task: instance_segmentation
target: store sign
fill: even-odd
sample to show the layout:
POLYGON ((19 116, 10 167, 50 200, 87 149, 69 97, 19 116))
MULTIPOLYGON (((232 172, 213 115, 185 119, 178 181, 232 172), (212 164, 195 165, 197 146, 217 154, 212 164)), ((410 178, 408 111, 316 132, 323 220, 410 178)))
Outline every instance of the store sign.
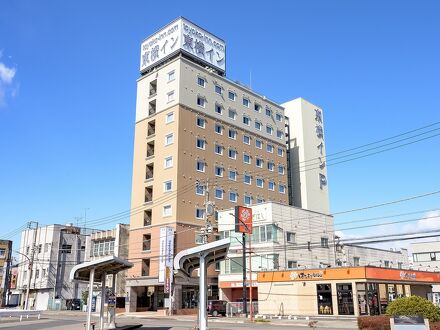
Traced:
MULTIPOLYGON (((222 288, 242 288, 243 286, 243 282, 241 281, 220 281, 219 283, 219 287, 222 288)), ((252 281, 252 287, 258 287, 258 282, 256 281, 252 281)), ((249 286, 249 281, 246 281, 246 284, 248 288, 249 286)))
POLYGON ((159 276, 158 280, 160 283, 164 283, 164 292, 166 293, 170 292, 170 290, 173 278, 173 268, 174 246, 174 229, 170 227, 160 227, 160 243, 159 270, 159 276))
POLYGON ((324 274, 324 272, 322 271, 302 272, 298 272, 294 271, 295 272, 291 272, 290 277, 291 280, 305 280, 322 279, 324 274))
POLYGON ((183 18, 179 18, 142 42, 141 46, 140 69, 141 72, 155 65, 180 51, 182 51, 191 56, 206 63, 208 65, 218 69, 222 72, 225 72, 225 42, 211 34, 203 29, 183 18))
POLYGON ((252 209, 247 207, 240 206, 236 206, 235 209, 235 232, 250 234, 252 234, 252 209))
POLYGON ((416 278, 416 273, 414 272, 401 271, 400 274, 400 278, 402 279, 406 279, 415 280, 416 278))
MULTIPOLYGON (((319 142, 320 143, 316 146, 319 152, 318 161, 319 159, 319 170, 322 171, 325 169, 326 165, 324 147, 324 139, 323 126, 322 111, 323 110, 315 108, 315 129, 316 137, 318 138, 319 142)), ((319 183, 321 191, 325 186, 327 186, 327 179, 325 174, 323 173, 318 173, 319 177, 319 183)))

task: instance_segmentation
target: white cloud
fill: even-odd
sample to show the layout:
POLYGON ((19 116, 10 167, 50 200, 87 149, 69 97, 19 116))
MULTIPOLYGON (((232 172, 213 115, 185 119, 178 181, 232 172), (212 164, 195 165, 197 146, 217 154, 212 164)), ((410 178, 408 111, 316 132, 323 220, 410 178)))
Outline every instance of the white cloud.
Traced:
POLYGON ((7 67, 4 63, 0 62, 0 81, 5 84, 11 84, 16 73, 16 69, 11 67, 12 68, 7 67))

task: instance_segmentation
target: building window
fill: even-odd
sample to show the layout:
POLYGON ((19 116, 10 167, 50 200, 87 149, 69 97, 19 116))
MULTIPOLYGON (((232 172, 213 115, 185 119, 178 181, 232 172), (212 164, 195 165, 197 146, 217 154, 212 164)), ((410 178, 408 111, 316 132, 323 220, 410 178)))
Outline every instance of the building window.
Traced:
POLYGON ((266 133, 271 134, 269 135, 273 135, 273 128, 270 126, 266 126, 266 133))
POLYGON ((250 145, 250 136, 247 135, 243 135, 243 143, 249 145, 250 145))
POLYGON ((237 135, 237 131, 233 129, 229 129, 228 132, 228 137, 235 140, 237 135))
POLYGON ((236 181, 237 179, 237 171, 233 170, 229 170, 228 176, 229 180, 236 181))
POLYGON ((264 180, 261 178, 256 178, 256 186, 260 188, 263 188, 264 186, 264 180))
POLYGON ((261 204, 265 202, 264 198, 260 197, 257 197, 256 200, 256 204, 261 204))
POLYGON ((278 165, 278 173, 282 175, 284 174, 285 170, 285 169, 283 165, 278 165))
POLYGON ((197 105, 201 107, 205 108, 206 104, 206 99, 203 97, 198 96, 197 99, 197 105))
POLYGON ((260 236, 260 242, 265 242, 276 241, 276 229, 274 225, 270 224, 269 225, 259 226, 260 236))
POLYGON ((218 134, 222 135, 223 133, 223 126, 220 124, 216 123, 215 126, 215 132, 218 134))
POLYGON ((142 259, 142 267, 141 276, 149 276, 150 274, 150 259, 142 259))
POLYGON ((168 82, 173 81, 175 78, 175 72, 174 70, 168 73, 168 82))
POLYGON ((279 193, 285 194, 286 188, 287 187, 283 184, 280 184, 278 185, 279 189, 279 193))
POLYGON ((204 118, 198 117, 197 116, 196 122, 197 126, 201 128, 205 128, 206 120, 204 118))
POLYGON ((165 181, 163 185, 164 192, 171 192, 172 190, 172 181, 170 180, 166 181, 165 181))
MULTIPOLYGON (((317 294, 318 306, 318 314, 328 315, 332 315, 333 313, 332 298, 332 293, 331 284, 318 284, 316 285, 317 291, 316 289, 317 294)), ((348 310, 348 306, 346 302, 346 304, 348 310)))
POLYGON ((231 147, 228 151, 228 154, 229 158, 233 159, 235 160, 237 156, 237 151, 235 149, 231 149, 231 147))
POLYGON ((282 139, 283 139, 283 131, 281 130, 277 130, 277 138, 282 139))
POLYGON ((353 266, 360 266, 360 257, 354 257, 353 260, 353 266))
POLYGON ((260 122, 256 120, 255 121, 255 129, 259 130, 260 131, 262 130, 262 126, 261 122, 260 122))
POLYGON ((228 93, 228 98, 233 101, 237 100, 236 99, 236 94, 234 92, 230 91, 228 93))
POLYGON ((173 133, 171 133, 165 136, 165 146, 167 146, 173 143, 173 133))
POLYGON ((276 116, 275 117, 277 121, 281 122, 282 120, 282 115, 280 113, 276 113, 276 116))
POLYGON ((228 117, 233 120, 236 120, 237 114, 237 112, 231 109, 229 109, 228 113, 228 117))
POLYGON ((196 218, 199 219, 204 219, 205 217, 205 209, 201 208, 197 208, 196 211, 196 218))
POLYGON ((263 160, 262 158, 258 158, 257 156, 256 161, 256 167, 262 168, 263 166, 263 160))
POLYGON ((247 164, 251 164, 251 156, 248 154, 244 153, 243 158, 243 162, 247 164))
POLYGON ((250 104, 250 102, 248 98, 243 98, 243 105, 248 108, 249 108, 250 104))
POLYGON ((262 149, 263 144, 262 140, 258 139, 255 140, 256 148, 261 149, 262 149))
POLYGON ((282 147, 278 147, 277 152, 278 156, 283 157, 284 155, 284 149, 282 147))
POLYGON ((196 147, 199 149, 203 149, 204 151, 206 143, 206 141, 205 140, 201 138, 197 138, 196 143, 196 147))
POLYGON ((151 250, 151 234, 144 234, 143 237, 143 251, 147 251, 151 250))
POLYGON ((197 84, 198 82, 198 85, 204 88, 205 88, 206 84, 206 80, 204 78, 198 77, 197 84))
POLYGON ((220 114, 218 115, 222 115, 223 111, 223 107, 221 105, 217 104, 215 106, 215 113, 220 114))
POLYGON ((163 206, 163 216, 166 217, 167 217, 172 215, 172 206, 170 205, 167 205, 163 206))
POLYGON ((223 155, 223 146, 219 145, 220 144, 215 144, 215 153, 219 155, 223 155))
POLYGON ((229 201, 232 202, 236 203, 237 202, 237 198, 238 196, 236 192, 229 192, 229 201))
POLYGON ((273 181, 269 181, 268 184, 268 188, 269 190, 274 191, 275 189, 275 182, 273 181))
POLYGON ((295 243, 296 241, 296 234, 293 232, 291 232, 287 231, 286 234, 286 241, 289 243, 295 243))
POLYGON ((298 265, 297 261, 295 261, 289 260, 288 263, 288 269, 295 269, 299 266, 298 265))
POLYGON ((243 124, 244 124, 248 126, 250 126, 250 118, 247 116, 243 116, 243 124))
POLYGON ((266 116, 271 117, 272 115, 272 110, 271 109, 267 107, 265 112, 266 114, 266 116))
POLYGON ((244 195, 244 203, 247 207, 248 206, 252 205, 252 197, 248 195, 244 195))
POLYGON ((150 208, 149 210, 145 210, 144 213, 144 226, 151 226, 152 216, 152 211, 150 208))
POLYGON ((45 253, 49 251, 50 247, 50 243, 45 243, 44 246, 44 251, 45 253))
POLYGON ((219 177, 223 177, 223 171, 224 171, 223 167, 219 166, 215 166, 215 176, 219 177))
POLYGON ((61 253, 67 254, 71 254, 72 250, 72 245, 67 244, 63 244, 62 246, 61 253))
POLYGON ((321 247, 324 248, 328 248, 329 246, 328 242, 328 238, 326 237, 321 237, 321 247))
POLYGON ((205 162, 203 161, 197 161, 196 166, 196 170, 199 172, 205 172, 205 162))
POLYGON ((268 163, 267 161, 267 169, 270 171, 274 171, 274 163, 269 161, 268 163))
POLYGON ((174 99, 175 94, 174 91, 170 91, 172 92, 167 93, 167 102, 171 102, 174 101, 175 97, 174 99))
POLYGON ((272 144, 267 144, 266 149, 267 152, 269 153, 273 153, 273 150, 274 148, 272 144))
POLYGON ((173 157, 171 156, 164 158, 164 168, 167 169, 173 167, 173 157))
POLYGON ((39 277, 39 269, 36 269, 35 277, 38 279, 39 277))
POLYGON ((244 177, 244 183, 250 185, 252 182, 252 176, 247 174, 245 174, 244 177))
POLYGON ((257 112, 261 112, 261 105, 260 105, 256 103, 254 105, 254 110, 257 112))
POLYGON ((223 189, 219 188, 216 188, 215 191, 215 198, 218 199, 223 199, 223 189))
POLYGON ((398 262, 398 269, 403 269, 403 262, 398 262))
POLYGON ((215 93, 220 94, 218 95, 222 95, 222 87, 218 85, 215 85, 215 93))
POLYGON ((390 266, 390 262, 387 260, 385 260, 384 263, 384 267, 389 268, 390 266))
POLYGON ((196 194, 199 195, 205 195, 205 186, 201 184, 197 184, 196 187, 196 194))
POLYGON ((166 115, 166 121, 165 119, 166 124, 168 124, 174 121, 174 112, 171 112, 166 115))

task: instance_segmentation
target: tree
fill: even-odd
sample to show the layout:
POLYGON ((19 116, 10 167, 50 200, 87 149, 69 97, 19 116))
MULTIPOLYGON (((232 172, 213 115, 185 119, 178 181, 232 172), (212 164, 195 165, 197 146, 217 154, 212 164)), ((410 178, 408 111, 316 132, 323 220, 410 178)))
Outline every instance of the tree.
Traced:
POLYGON ((405 297, 399 298, 395 300, 389 304, 386 310, 386 314, 390 316, 422 316, 425 318, 429 319, 430 322, 435 322, 440 321, 440 309, 427 299, 417 296, 411 296, 409 297, 405 297))
POLYGON ((89 294, 88 290, 84 290, 86 291, 82 291, 81 298, 84 305, 87 305, 88 302, 88 298, 89 294))

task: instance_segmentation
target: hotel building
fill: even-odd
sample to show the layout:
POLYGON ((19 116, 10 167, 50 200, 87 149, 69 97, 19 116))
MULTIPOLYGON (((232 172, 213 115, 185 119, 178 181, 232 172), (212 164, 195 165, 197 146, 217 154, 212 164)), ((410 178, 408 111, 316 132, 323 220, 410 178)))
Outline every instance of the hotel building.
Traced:
MULTIPOLYGON (((225 42, 185 19, 179 18, 145 40, 141 46, 140 76, 137 82, 137 93, 134 147, 129 248, 129 260, 135 264, 129 271, 126 282, 128 302, 126 306, 128 311, 155 310, 166 307, 169 303, 166 282, 171 280, 164 264, 176 253, 195 245, 200 236, 196 234, 209 221, 216 228, 216 213, 210 212, 211 205, 217 211, 240 205, 251 205, 271 201, 287 205, 289 201, 286 137, 284 107, 242 85, 227 79, 225 75, 225 42)), ((195 307, 198 290, 196 281, 182 282, 177 277, 172 285, 173 309, 195 307)), ((209 298, 218 298, 217 272, 212 268, 209 273, 209 298)))

